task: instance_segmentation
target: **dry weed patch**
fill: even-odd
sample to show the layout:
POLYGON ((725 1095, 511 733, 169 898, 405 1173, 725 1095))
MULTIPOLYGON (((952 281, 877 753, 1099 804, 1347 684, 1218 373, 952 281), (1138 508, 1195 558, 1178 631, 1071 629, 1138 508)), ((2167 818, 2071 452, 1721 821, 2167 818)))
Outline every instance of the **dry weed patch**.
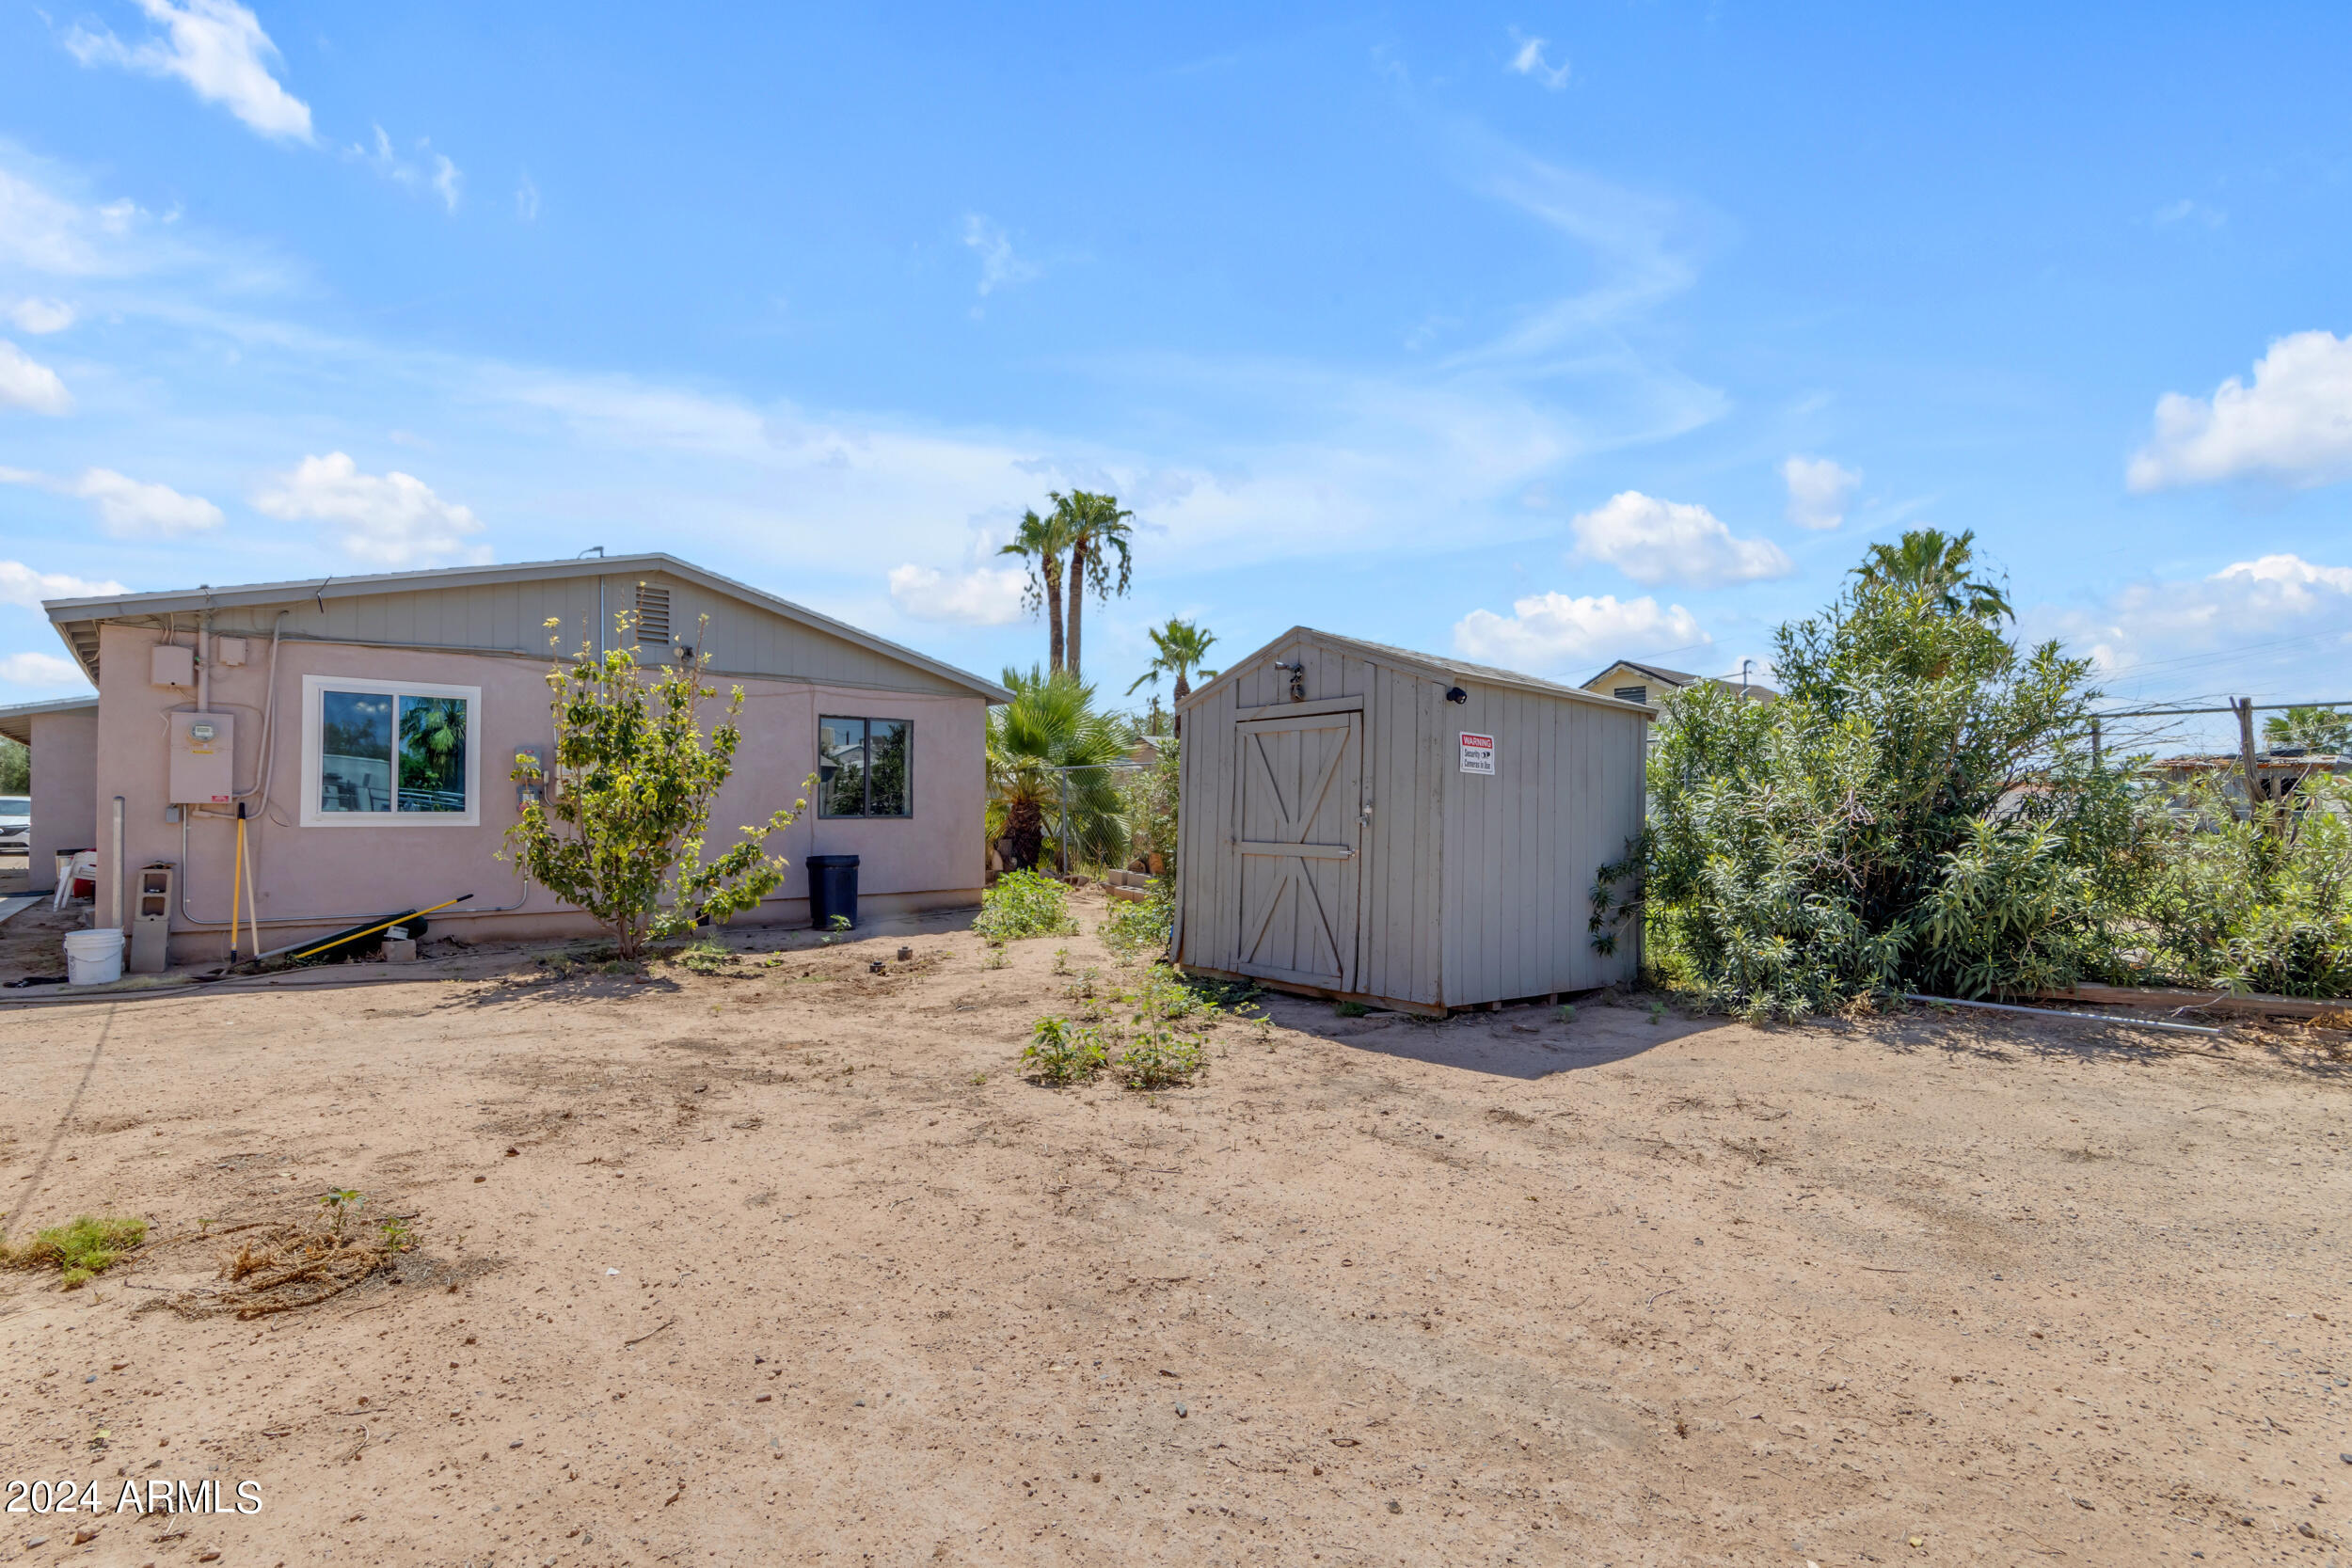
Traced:
POLYGON ((233 1251, 222 1254, 217 1276, 223 1288, 185 1290, 169 1299, 171 1309, 189 1318, 230 1315, 247 1320, 317 1305, 347 1291, 391 1265, 396 1256, 414 1245, 408 1216, 393 1216, 365 1227, 351 1223, 365 1198, 355 1191, 337 1191, 321 1197, 319 1212, 302 1222, 259 1226, 233 1251))

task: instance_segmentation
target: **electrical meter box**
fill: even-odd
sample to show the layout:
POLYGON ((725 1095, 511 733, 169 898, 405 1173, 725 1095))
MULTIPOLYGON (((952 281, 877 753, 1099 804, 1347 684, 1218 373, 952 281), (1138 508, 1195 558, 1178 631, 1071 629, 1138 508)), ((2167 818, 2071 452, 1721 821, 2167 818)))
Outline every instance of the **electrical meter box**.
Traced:
POLYGON ((176 804, 230 805, 233 793, 234 721, 231 713, 169 713, 169 800, 176 804))

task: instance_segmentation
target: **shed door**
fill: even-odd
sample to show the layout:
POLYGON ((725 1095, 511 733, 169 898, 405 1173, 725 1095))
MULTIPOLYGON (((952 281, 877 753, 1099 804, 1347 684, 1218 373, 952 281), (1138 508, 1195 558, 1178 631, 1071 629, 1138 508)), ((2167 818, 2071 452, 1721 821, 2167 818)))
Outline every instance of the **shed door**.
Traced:
POLYGON ((1244 721, 1236 725, 1241 911, 1238 970, 1248 974, 1345 990, 1354 990, 1362 826, 1361 713, 1348 712, 1244 721))

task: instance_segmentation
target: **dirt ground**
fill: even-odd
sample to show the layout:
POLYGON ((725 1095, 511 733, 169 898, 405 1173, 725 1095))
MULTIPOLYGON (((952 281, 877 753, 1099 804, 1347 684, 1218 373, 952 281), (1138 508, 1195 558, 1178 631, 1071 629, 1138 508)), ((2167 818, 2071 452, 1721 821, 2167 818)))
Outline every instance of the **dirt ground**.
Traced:
POLYGON ((0 1192, 12 1239, 86 1211, 147 1214, 158 1237, 134 1262, 71 1294, 37 1275, 0 1272, 0 1478, 98 1481, 103 1512, 0 1518, 0 1560, 135 1564, 1013 1563, 2210 1563, 2328 1558, 2352 1527, 2344 1072, 2301 1037, 2201 1037, 1971 1017, 1765 1029, 1585 1002, 1568 1021, 1526 1008, 1432 1024, 1269 998, 1270 1027, 1223 1023, 1206 1079, 1176 1092, 1041 1088, 1016 1074, 1016 1048, 1076 968, 1111 968, 1093 937, 1018 943, 1002 968, 956 919, 883 925, 827 950, 807 935, 739 934, 753 960, 713 978, 662 966, 644 983, 485 949, 408 971, 364 965, 267 987, 0 1009, 0 1192), (369 1215, 413 1214, 420 1243, 397 1270, 318 1307, 249 1323, 162 1307, 172 1287, 212 1287, 223 1227, 302 1211, 333 1187, 363 1190, 369 1215), (123 1482, 164 1481, 259 1497, 258 1513, 117 1513, 123 1482))

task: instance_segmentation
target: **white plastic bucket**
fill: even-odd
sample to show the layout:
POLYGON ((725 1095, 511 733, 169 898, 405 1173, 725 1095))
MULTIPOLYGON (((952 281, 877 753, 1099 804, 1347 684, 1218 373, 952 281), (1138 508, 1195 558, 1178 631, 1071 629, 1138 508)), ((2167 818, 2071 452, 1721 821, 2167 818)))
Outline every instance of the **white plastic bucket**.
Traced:
POLYGON ((69 984, 77 986, 108 984, 121 979, 123 960, 123 933, 117 927, 70 931, 64 938, 67 958, 69 984))

